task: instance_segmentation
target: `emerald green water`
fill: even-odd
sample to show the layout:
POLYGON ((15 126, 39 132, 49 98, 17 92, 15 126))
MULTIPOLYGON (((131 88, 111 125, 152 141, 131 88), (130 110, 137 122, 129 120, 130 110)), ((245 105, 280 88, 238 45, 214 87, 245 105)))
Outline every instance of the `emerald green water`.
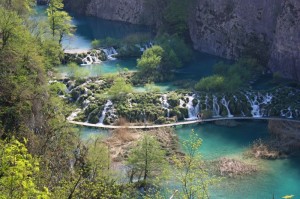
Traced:
MULTIPOLYGON (((274 193, 275 198, 280 198, 285 195, 292 194, 299 198, 300 196, 300 167, 299 169, 300 158, 288 158, 290 159, 274 160, 255 160, 251 163, 258 165, 261 169, 256 173, 252 175, 239 178, 226 178, 217 186, 212 188, 210 192, 211 198, 215 199, 239 199, 243 198, 250 199, 265 199, 272 198, 274 193)), ((241 158, 243 153, 247 150, 250 144, 255 140, 261 138, 268 138, 267 123, 263 122, 251 122, 242 122, 238 127, 231 127, 217 126, 212 124, 196 125, 185 126, 176 128, 176 132, 180 139, 181 140, 188 139, 190 133, 193 128, 203 141, 200 151, 204 160, 216 160, 222 157, 236 157, 241 158)), ((90 135, 99 134, 104 132, 96 129, 82 128, 81 131, 83 137, 86 138, 90 135)))

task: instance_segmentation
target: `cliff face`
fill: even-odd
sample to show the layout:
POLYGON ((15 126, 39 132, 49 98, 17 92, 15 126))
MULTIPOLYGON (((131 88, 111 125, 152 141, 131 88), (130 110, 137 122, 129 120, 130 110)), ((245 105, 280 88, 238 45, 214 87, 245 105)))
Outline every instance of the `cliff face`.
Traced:
POLYGON ((190 34, 193 41, 195 49, 212 54, 224 57, 229 59, 233 59, 240 56, 245 48, 249 43, 251 38, 255 37, 262 42, 269 43, 273 40, 276 23, 276 13, 279 9, 281 0, 216 0, 212 1, 208 0, 198 0, 197 4, 190 19, 189 25, 190 29, 190 34))
POLYGON ((154 24, 154 18, 150 15, 152 15, 152 10, 147 8, 147 4, 145 0, 81 0, 77 2, 70 0, 64 0, 67 9, 76 10, 76 12, 80 12, 81 14, 85 14, 91 16, 96 16, 100 18, 111 20, 121 21, 130 23, 135 24, 143 24, 150 25, 154 24))
MULTIPOLYGON (((261 56, 269 67, 274 72, 280 72, 283 76, 300 81, 300 0, 233 0, 195 0, 195 4, 190 13, 189 28, 192 41, 196 50, 223 57, 230 59, 236 59, 250 50, 255 51, 256 56, 261 56)), ((157 5, 159 1, 133 0, 83 0, 77 1, 65 0, 66 7, 71 8, 88 15, 97 16, 105 19, 123 21, 136 24, 157 24, 157 21, 160 9, 164 5, 157 5), (152 2, 152 6, 149 6, 149 2, 152 2)))
POLYGON ((279 72, 286 77, 300 81, 300 0, 287 0, 282 3, 282 11, 278 17, 276 29, 275 34, 275 38, 271 50, 271 57, 269 63, 269 67, 274 72, 278 71, 279 72))
POLYGON ((262 52, 256 53, 264 56, 269 68, 274 72, 278 72, 285 77, 300 81, 300 0, 250 0, 216 0, 212 1, 208 0, 198 0, 189 22, 190 34, 194 44, 195 49, 212 54, 224 57, 230 59, 235 59, 239 57, 246 51, 254 47, 264 49, 262 52))

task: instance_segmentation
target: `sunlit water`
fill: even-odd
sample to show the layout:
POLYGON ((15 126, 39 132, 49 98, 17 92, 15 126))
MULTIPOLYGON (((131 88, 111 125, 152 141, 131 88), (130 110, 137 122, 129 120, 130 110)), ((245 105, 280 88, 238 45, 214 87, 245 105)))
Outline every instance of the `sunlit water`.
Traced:
MULTIPOLYGON (((299 166, 300 160, 299 158, 289 158, 291 159, 273 160, 256 160, 252 162, 260 167, 260 171, 255 174, 241 178, 231 178, 225 179, 216 187, 212 188, 210 192, 211 198, 242 199, 272 199, 274 193, 275 198, 280 198, 285 195, 292 194, 299 198, 300 194, 300 170, 299 166)), ((260 138, 264 139, 268 137, 267 123, 263 122, 242 122, 238 127, 230 127, 218 126, 211 124, 185 126, 176 128, 176 132, 181 141, 188 138, 192 128, 196 132, 203 141, 200 151, 204 160, 216 160, 222 157, 229 157, 242 158, 244 152, 248 149, 250 144, 254 141, 260 138)), ((84 139, 87 139, 90 135, 103 134, 102 130, 86 128, 82 128, 81 132, 84 139)), ((107 136, 107 131, 103 133, 107 136)))

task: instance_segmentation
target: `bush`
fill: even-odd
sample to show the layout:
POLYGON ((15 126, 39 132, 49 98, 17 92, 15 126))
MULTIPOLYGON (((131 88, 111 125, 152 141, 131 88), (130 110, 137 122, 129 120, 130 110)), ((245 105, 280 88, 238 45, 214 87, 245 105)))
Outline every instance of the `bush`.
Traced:
POLYGON ((101 48, 100 47, 100 43, 101 44, 100 40, 94 39, 91 44, 93 49, 101 48))
POLYGON ((195 86, 195 89, 198 91, 221 91, 224 87, 224 77, 222 76, 217 75, 213 75, 213 76, 206 77, 201 79, 195 86))

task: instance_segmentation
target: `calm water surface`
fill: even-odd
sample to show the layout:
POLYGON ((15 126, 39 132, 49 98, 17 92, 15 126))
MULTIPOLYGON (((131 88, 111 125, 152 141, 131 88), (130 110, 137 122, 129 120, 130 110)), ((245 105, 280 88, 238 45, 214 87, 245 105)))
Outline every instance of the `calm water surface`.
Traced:
MULTIPOLYGON (((275 198, 280 198, 285 195, 292 194, 299 198, 300 196, 300 170, 299 166, 300 160, 299 158, 289 158, 291 159, 273 160, 256 160, 252 162, 259 166, 260 170, 258 173, 238 179, 228 179, 224 180, 216 187, 212 188, 210 192, 211 198, 222 199, 271 199, 274 193, 275 198)), ((181 141, 188 138, 192 128, 196 132, 203 141, 200 151, 205 160, 216 160, 222 157, 235 157, 242 158, 244 153, 252 142, 260 138, 264 139, 268 137, 267 123, 263 122, 242 122, 238 127, 231 127, 217 126, 212 124, 184 126, 176 128, 176 132, 181 141)), ((96 129, 82 128, 81 132, 83 137, 86 138, 91 135, 97 134, 102 134, 102 130, 96 129)))

